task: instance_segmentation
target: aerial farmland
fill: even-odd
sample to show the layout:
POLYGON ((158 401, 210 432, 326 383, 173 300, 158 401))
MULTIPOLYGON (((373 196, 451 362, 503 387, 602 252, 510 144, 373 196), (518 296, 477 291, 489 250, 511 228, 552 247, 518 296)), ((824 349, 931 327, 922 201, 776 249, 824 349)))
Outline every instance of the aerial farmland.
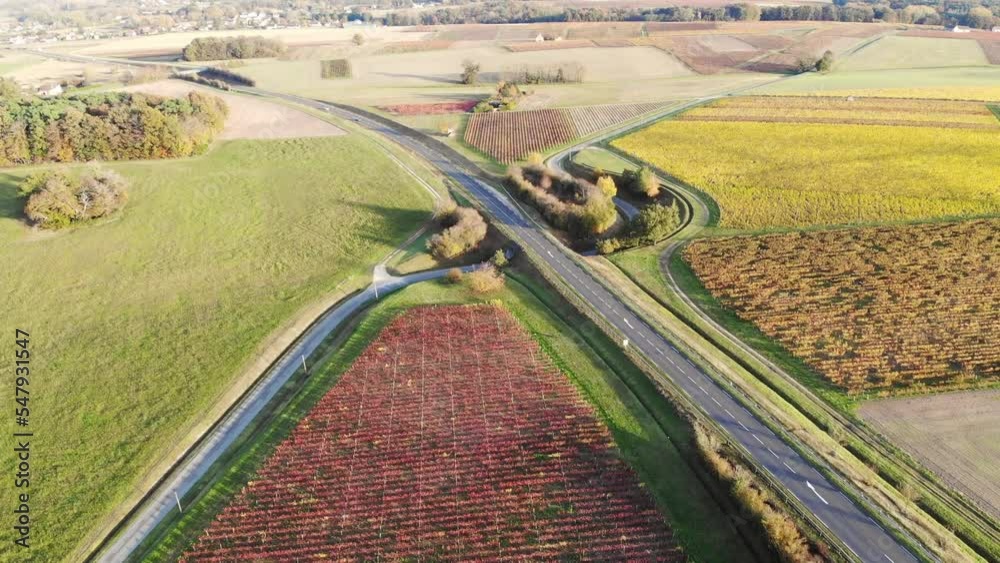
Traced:
POLYGON ((997 477, 1000 406, 1000 10, 985 0, 962 7, 808 2, 670 5, 644 1, 595 6, 563 1, 352 6, 310 0, 295 8, 229 0, 202 6, 88 2, 0 7, 0 246, 7 332, 11 446, 3 449, 6 542, 0 561, 567 561, 1000 561, 997 477))

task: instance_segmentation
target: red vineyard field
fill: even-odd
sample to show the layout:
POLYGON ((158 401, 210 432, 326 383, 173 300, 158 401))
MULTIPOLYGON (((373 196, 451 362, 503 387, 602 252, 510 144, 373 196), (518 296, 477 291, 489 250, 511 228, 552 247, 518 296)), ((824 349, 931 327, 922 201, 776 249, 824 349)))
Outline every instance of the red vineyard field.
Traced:
POLYGON ((670 105, 670 103, 655 102, 651 103, 614 104, 556 109, 482 113, 473 115, 470 119, 465 134, 464 141, 500 162, 505 164, 525 159, 531 152, 539 152, 626 122, 647 113, 670 105))
POLYGON ((466 100, 455 102, 445 102, 414 104, 402 104, 383 106, 380 109, 399 115, 429 115, 459 113, 464 113, 469 111, 479 102, 476 100, 466 100))
POLYGON ((578 393, 506 310, 491 306, 415 308, 395 319, 279 446, 260 471, 185 554, 181 561, 289 560, 433 560, 437 561, 574 560, 680 561, 683 557, 651 498, 618 455, 610 435, 578 393))

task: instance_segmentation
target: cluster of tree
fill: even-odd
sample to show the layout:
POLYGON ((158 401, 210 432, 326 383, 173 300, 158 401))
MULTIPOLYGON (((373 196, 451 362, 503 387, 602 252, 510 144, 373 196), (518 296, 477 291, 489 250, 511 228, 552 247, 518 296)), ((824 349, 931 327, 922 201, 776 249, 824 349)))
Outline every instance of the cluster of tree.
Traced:
POLYGON ((42 99, 32 96, 23 96, 18 90, 0 85, 0 166, 47 162, 172 158, 201 153, 224 125, 228 110, 221 98, 193 91, 182 98, 165 98, 137 93, 109 92, 42 99))
POLYGON ((602 240, 597 243, 597 251, 602 254, 608 254, 618 250, 654 244, 664 239, 675 231, 681 224, 680 212, 675 204, 667 205, 654 203, 642 208, 639 212, 630 222, 624 235, 602 240))
POLYGON ((514 166, 509 169, 504 183, 516 194, 539 210, 545 218, 557 228, 565 230, 578 240, 589 239, 604 232, 613 225, 617 218, 617 212, 612 199, 594 184, 555 172, 542 165, 530 164, 523 167, 514 166))
POLYGON ((396 12, 388 14, 383 21, 386 25, 421 25, 487 23, 602 22, 626 21, 675 22, 716 21, 776 21, 781 20, 867 22, 876 21, 939 25, 959 24, 979 28, 986 28, 1000 24, 1000 2, 995 0, 863 0, 856 2, 837 0, 832 4, 814 4, 761 6, 739 3, 722 6, 676 6, 657 8, 639 8, 617 7, 604 8, 556 7, 535 3, 528 4, 507 0, 491 1, 416 13, 396 12))
POLYGON ((227 91, 231 89, 230 84, 224 81, 218 79, 208 78, 199 73, 195 74, 176 74, 171 76, 174 78, 184 80, 227 91))
POLYGON ((469 60, 465 60, 462 64, 463 68, 460 79, 463 84, 470 85, 476 85, 478 82, 481 66, 479 63, 469 60))
POLYGON ((325 60, 321 61, 321 78, 326 79, 350 78, 352 75, 352 67, 349 59, 333 59, 331 60, 325 60))
POLYGON ((501 74, 504 81, 526 84, 575 83, 583 82, 585 74, 585 67, 577 62, 564 62, 556 64, 537 64, 533 65, 525 64, 504 70, 501 74))
POLYGON ((660 191, 660 184, 652 170, 644 166, 637 170, 628 169, 624 171, 621 177, 621 183, 623 188, 634 195, 654 198, 658 196, 660 191))
POLYGON ((452 200, 437 210, 435 218, 443 231, 430 237, 427 243, 427 247, 433 256, 439 259, 449 260, 454 259, 477 248, 487 235, 487 224, 479 212, 472 208, 456 206, 452 200))
POLYGON ((183 50, 183 59, 189 61, 205 61, 235 59, 245 59, 275 57, 282 55, 288 48, 282 41, 258 36, 236 36, 234 37, 218 37, 196 38, 189 43, 183 50))
POLYGON ((521 98, 524 94, 520 88, 516 83, 502 80, 496 86, 495 93, 490 97, 480 102, 471 110, 475 113, 481 113, 495 110, 506 111, 515 109, 521 98))
POLYGON ((71 224, 107 216, 123 208, 127 200, 126 182, 117 174, 108 170, 93 168, 78 176, 73 176, 60 172, 46 172, 30 175, 19 186, 20 195, 26 198, 24 209, 25 215, 34 224, 47 229, 58 229, 67 227, 71 224))

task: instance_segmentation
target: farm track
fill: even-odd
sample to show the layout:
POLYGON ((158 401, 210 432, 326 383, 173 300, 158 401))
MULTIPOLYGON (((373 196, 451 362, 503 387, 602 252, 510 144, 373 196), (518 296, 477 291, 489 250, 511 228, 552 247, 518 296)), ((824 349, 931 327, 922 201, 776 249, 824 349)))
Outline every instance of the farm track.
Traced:
MULTIPOLYGON (((936 477, 912 458, 867 425, 859 424, 813 394, 811 390, 714 320, 683 292, 668 269, 674 252, 706 226, 710 215, 708 207, 702 199, 670 179, 661 171, 657 171, 660 181, 668 186, 686 202, 689 209, 697 204, 703 212, 699 215, 706 221, 686 223, 673 237, 678 240, 666 247, 660 257, 660 270, 671 292, 678 296, 692 312, 717 333, 704 335, 722 352, 743 365, 742 359, 727 350, 728 346, 736 347, 763 365, 817 407, 831 420, 837 421, 850 435, 883 458, 892 460, 912 483, 918 483, 938 502, 952 511, 963 516, 977 531, 996 545, 1000 545, 1000 527, 995 520, 967 498, 942 484, 936 477), (718 345, 721 339, 727 345, 718 345)), ((641 128, 642 123, 592 139, 567 149, 550 158, 548 164, 562 171, 562 162, 571 154, 589 146, 600 144, 623 134, 628 130, 641 128)), ((773 389, 794 405, 798 403, 777 389, 773 389)), ((681 113, 686 107, 672 109, 668 114, 681 113)), ((664 116, 653 116, 643 124, 659 120, 664 116)), ((677 317, 691 325, 682 313, 677 317)), ((654 295, 649 294, 651 298, 667 306, 654 295)), ((621 158, 629 160, 624 154, 616 153, 621 158)), ((748 367, 752 374, 757 372, 754 368, 748 367)), ((824 421, 816 421, 821 427, 824 421)), ((770 388, 774 386, 764 381, 770 388)))
MULTIPOLYGON (((392 140, 423 158, 460 184, 517 241, 559 279, 574 291, 594 314, 603 319, 605 329, 627 337, 639 355, 659 370, 657 376, 680 388, 766 470, 818 518, 827 517, 824 521, 842 542, 861 560, 884 563, 885 558, 898 563, 915 560, 914 556, 867 516, 819 471, 800 457, 788 443, 775 435, 756 417, 746 411, 733 396, 676 349, 672 343, 650 327, 632 307, 579 264, 574 253, 552 239, 544 229, 525 216, 513 202, 487 183, 494 179, 482 173, 470 162, 442 144, 416 131, 355 108, 322 102, 291 95, 238 87, 241 92, 284 100, 337 115, 392 140)), ((72 55, 55 55, 42 51, 43 56, 86 62, 94 59, 72 55)), ((640 124, 647 124, 668 112, 645 118, 640 124)), ((607 135, 614 135, 637 126, 633 124, 607 135)))

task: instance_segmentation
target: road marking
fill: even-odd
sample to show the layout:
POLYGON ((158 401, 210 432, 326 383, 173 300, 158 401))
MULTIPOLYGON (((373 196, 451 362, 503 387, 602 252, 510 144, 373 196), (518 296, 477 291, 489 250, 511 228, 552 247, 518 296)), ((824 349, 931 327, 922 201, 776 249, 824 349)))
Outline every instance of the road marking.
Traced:
POLYGON ((883 553, 883 555, 886 559, 892 563, 895 563, 893 559, 890 558, 887 554, 883 553))
POLYGON ((630 328, 634 329, 633 325, 631 325, 631 324, 627 318, 623 318, 624 321, 629 327, 630 328))
POLYGON ((785 462, 782 462, 785 467, 789 469, 792 473, 798 475, 798 473, 790 466, 785 462))
POLYGON ((716 404, 721 407, 722 405, 713 397, 712 396, 712 401, 716 404))
POLYGON ((767 449, 775 458, 779 458, 780 460, 779 456, 768 447, 767 449))
POLYGON ((698 384, 699 389, 704 393, 707 395, 708 395, 708 393, 705 389, 705 388, 699 385, 698 384))
POLYGON ((689 380, 693 383, 696 383, 694 379, 690 376, 687 376, 689 380))
POLYGON ((755 435, 757 434, 752 434, 755 439, 762 445, 763 445, 763 443, 760 439, 760 438, 755 435))
POLYGON ((748 432, 750 432, 750 430, 741 422, 739 422, 740 426, 745 430, 748 432))
POLYGON ((814 493, 820 500, 824 502, 824 504, 830 504, 826 500, 826 499, 822 497, 812 484, 808 481, 807 482, 807 487, 814 492, 814 493))
POLYGON ((724 410, 729 416, 735 420, 735 416, 727 409, 724 409, 724 410))

